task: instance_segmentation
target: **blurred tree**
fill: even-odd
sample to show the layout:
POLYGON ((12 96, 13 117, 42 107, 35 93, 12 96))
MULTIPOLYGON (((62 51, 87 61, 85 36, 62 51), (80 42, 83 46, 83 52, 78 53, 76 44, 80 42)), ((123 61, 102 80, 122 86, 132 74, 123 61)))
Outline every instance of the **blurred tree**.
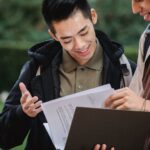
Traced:
MULTIPOLYGON (((0 28, 0 39, 6 40, 23 41, 31 41, 36 42, 45 39, 49 38, 48 34, 47 33, 47 29, 41 14, 41 6, 42 0, 32 0, 28 1, 22 0, 10 0, 8 1, 4 0, 0 0, 0 19, 1 23, 0 28)), ((97 25, 97 27, 102 29, 103 30, 114 39, 119 41, 124 44, 132 44, 135 42, 137 42, 142 31, 145 28, 146 24, 142 19, 142 18, 137 15, 133 15, 131 11, 130 5, 131 1, 123 0, 88 0, 97 11, 99 15, 99 21, 97 25)))
POLYGON ((41 13, 41 4, 42 0, 32 0, 28 1, 22 0, 11 0, 7 1, 3 0, 0 0, 0 18, 1 22, 0 29, 0 39, 3 40, 7 40, 22 41, 26 40, 27 41, 38 41, 40 40, 48 37, 45 31, 46 29, 41 13))

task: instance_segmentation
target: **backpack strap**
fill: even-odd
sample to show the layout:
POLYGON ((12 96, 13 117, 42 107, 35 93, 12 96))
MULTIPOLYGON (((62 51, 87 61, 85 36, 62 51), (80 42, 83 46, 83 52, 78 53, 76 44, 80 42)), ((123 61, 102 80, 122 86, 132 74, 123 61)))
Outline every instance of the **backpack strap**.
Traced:
POLYGON ((123 75, 123 82, 121 86, 122 87, 128 87, 131 81, 133 74, 132 73, 132 69, 128 59, 127 58, 124 54, 119 58, 119 60, 120 64, 122 73, 123 75))

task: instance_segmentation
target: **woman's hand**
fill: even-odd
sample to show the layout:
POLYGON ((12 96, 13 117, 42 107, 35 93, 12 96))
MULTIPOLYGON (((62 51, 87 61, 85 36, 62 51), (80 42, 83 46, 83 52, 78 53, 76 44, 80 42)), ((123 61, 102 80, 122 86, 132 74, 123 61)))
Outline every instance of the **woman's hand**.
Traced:
POLYGON ((105 107, 109 107, 113 109, 124 110, 132 110, 141 111, 144 103, 145 99, 143 99, 143 98, 136 95, 133 91, 128 88, 124 88, 117 90, 109 97, 108 98, 105 102, 105 107))

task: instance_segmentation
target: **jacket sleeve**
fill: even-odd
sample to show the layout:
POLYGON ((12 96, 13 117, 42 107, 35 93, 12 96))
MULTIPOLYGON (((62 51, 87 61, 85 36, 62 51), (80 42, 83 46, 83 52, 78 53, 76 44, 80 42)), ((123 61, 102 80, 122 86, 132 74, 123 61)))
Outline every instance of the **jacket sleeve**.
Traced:
POLYGON ((32 122, 32 118, 29 117, 24 113, 20 104, 21 93, 19 89, 19 84, 20 82, 24 82, 28 89, 29 87, 30 89, 30 82, 32 78, 32 72, 33 74, 31 63, 32 65, 31 61, 25 64, 22 69, 19 77, 15 84, 11 90, 9 95, 7 99, 6 100, 2 113, 0 115, 0 147, 5 148, 9 148, 14 147, 18 145, 22 144, 22 143, 27 135, 31 127, 32 122))

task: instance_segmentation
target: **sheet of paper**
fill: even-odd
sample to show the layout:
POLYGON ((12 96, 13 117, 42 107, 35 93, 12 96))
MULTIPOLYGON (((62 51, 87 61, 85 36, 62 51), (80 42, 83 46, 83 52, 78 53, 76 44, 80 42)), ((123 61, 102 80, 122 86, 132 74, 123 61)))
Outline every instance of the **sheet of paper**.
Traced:
POLYGON ((48 130, 49 130, 49 134, 56 148, 59 149, 63 150, 65 145, 70 127, 76 107, 78 106, 83 107, 102 108, 103 108, 104 100, 111 95, 114 90, 109 86, 111 85, 105 85, 99 87, 88 90, 63 97, 53 100, 47 102, 42 104, 42 107, 45 115, 48 122, 49 129, 45 128, 48 130))

